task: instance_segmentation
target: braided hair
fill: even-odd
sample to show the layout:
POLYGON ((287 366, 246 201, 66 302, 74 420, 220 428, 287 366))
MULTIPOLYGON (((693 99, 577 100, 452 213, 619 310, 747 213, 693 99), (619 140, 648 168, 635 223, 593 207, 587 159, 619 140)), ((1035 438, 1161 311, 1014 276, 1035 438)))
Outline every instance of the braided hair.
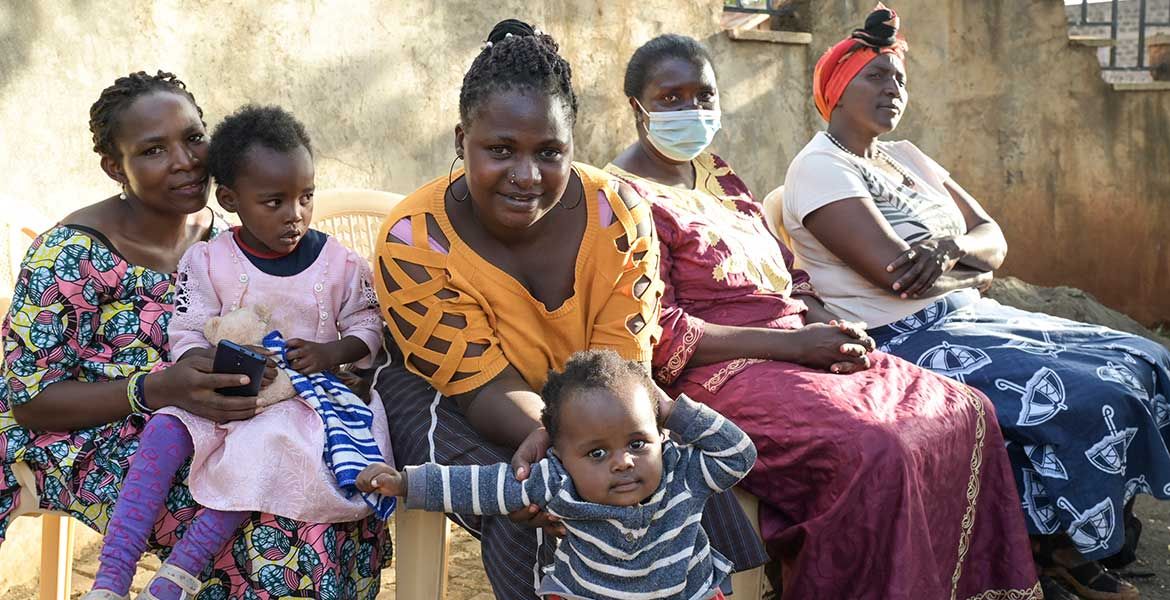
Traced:
POLYGON ((96 102, 91 106, 89 126, 94 144, 94 151, 100 155, 120 158, 114 139, 118 128, 120 115, 139 97, 155 92, 168 92, 180 95, 188 99, 195 108, 202 122, 203 112, 193 96, 187 89, 185 83, 171 73, 159 70, 154 76, 142 71, 135 72, 115 80, 114 84, 104 89, 96 102))
POLYGON ((640 98, 652 69, 665 59, 675 58, 687 61, 701 69, 705 65, 714 65, 711 56, 706 48, 696 40, 690 37, 676 34, 663 34, 652 39, 637 49, 630 59, 625 72, 623 90, 627 97, 640 98))
POLYGON ((588 389, 603 389, 618 393, 624 384, 633 383, 644 386, 647 390, 656 420, 658 416, 658 403, 653 382, 645 369, 639 362, 623 359, 613 350, 586 350, 575 353, 569 358, 562 372, 551 371, 541 393, 544 403, 541 418, 551 440, 555 441, 560 428, 560 415, 563 405, 573 392, 588 389))
POLYGON ((512 90, 529 90, 561 98, 570 111, 570 124, 575 124, 578 108, 577 98, 572 87, 571 68, 568 62, 558 54, 559 46, 552 37, 536 30, 529 24, 511 18, 497 23, 489 35, 487 42, 466 73, 462 83, 459 106, 461 122, 467 127, 484 101, 494 93, 512 90))

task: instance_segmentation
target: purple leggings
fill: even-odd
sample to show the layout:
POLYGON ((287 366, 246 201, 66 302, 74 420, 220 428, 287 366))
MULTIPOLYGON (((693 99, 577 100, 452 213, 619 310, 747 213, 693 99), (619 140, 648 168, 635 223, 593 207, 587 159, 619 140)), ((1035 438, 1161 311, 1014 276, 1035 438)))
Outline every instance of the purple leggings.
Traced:
MULTIPOLYGON (((133 456, 107 529, 94 584, 94 589, 105 589, 121 595, 127 594, 139 560, 146 549, 149 535, 159 515, 165 508, 165 500, 177 471, 194 452, 190 434, 179 418, 164 414, 152 417, 143 430, 138 451, 133 456)), ((174 547, 166 562, 196 576, 206 568, 212 559, 233 536, 250 513, 244 512, 229 512, 203 508, 174 547)), ((150 588, 161 598, 178 597, 178 588, 167 581, 161 581, 150 588)))

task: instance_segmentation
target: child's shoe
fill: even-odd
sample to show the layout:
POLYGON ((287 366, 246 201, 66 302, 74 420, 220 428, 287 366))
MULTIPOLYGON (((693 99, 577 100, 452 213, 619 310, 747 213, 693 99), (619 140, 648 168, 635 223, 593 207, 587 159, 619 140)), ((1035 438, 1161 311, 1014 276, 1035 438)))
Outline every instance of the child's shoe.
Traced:
POLYGON ((201 582, 194 576, 182 569, 173 565, 164 563, 157 572, 146 585, 136 600, 185 600, 189 598, 194 598, 202 586, 201 582), (162 592, 163 596, 155 595, 162 592))

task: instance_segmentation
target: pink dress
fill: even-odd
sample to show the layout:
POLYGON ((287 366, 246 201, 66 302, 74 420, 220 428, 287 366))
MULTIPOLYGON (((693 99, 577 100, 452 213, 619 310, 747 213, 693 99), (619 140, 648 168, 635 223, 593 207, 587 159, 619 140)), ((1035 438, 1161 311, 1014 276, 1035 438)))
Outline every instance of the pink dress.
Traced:
MULTIPOLYGON (((174 358, 192 349, 212 347, 202 332, 208 318, 221 316, 243 306, 265 305, 271 312, 271 323, 288 339, 296 338, 327 343, 352 334, 366 343, 371 352, 357 366, 369 366, 381 345, 381 319, 370 283, 372 278, 367 261, 329 236, 315 261, 298 273, 287 276, 271 275, 254 266, 231 232, 192 246, 180 261, 175 313, 168 328, 174 358)), ((345 498, 324 459, 324 425, 316 412, 298 398, 277 403, 251 419, 219 424, 172 407, 159 410, 182 420, 192 436, 194 449, 188 484, 194 499, 202 506, 225 511, 258 511, 309 522, 334 523, 357 521, 373 512, 359 496, 345 498)), ((381 402, 372 402, 374 437, 388 462, 393 462, 385 414, 381 402)))

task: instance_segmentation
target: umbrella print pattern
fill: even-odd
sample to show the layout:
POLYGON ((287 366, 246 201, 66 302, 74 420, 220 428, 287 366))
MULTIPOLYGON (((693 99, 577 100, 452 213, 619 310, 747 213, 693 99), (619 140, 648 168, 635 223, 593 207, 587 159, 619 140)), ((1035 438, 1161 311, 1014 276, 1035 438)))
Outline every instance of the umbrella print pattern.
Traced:
POLYGON ((1023 449, 1039 475, 1052 478, 1067 480, 1068 476, 1067 471, 1062 463, 1058 458, 1052 445, 1029 445, 1025 444, 1023 449))
POLYGON ((928 350, 921 355, 916 364, 920 367, 928 369, 964 383, 964 376, 992 363, 992 360, 986 352, 977 348, 961 345, 954 345, 945 342, 928 350))
POLYGON ((1112 474, 1120 474, 1124 472, 1125 468, 1127 450, 1137 432, 1137 427, 1130 427, 1120 430, 1116 428, 1112 419, 1115 410, 1110 405, 1104 405, 1102 411, 1109 433, 1084 452, 1092 466, 1104 472, 1112 474))
POLYGON ((1042 534, 1048 535, 1056 533, 1059 527, 1059 519, 1055 505, 1051 499, 1038 473, 1029 469, 1023 469, 1023 508, 1038 530, 1042 534))
POLYGON ((1050 368, 1042 367, 1034 373, 1025 386, 1021 387, 1007 379, 997 379, 995 385, 1000 390, 1010 390, 1020 394, 1022 405, 1017 422, 1021 426, 1035 426, 1050 420, 1063 410, 1067 410, 1064 384, 1060 377, 1050 368))
POLYGON ((1064 497, 1060 497, 1057 502, 1058 506, 1074 515, 1074 520, 1067 532, 1082 554, 1106 548, 1109 540, 1112 536, 1115 522, 1113 505, 1110 499, 1106 498, 1083 513, 1078 512, 1074 506, 1064 497))

